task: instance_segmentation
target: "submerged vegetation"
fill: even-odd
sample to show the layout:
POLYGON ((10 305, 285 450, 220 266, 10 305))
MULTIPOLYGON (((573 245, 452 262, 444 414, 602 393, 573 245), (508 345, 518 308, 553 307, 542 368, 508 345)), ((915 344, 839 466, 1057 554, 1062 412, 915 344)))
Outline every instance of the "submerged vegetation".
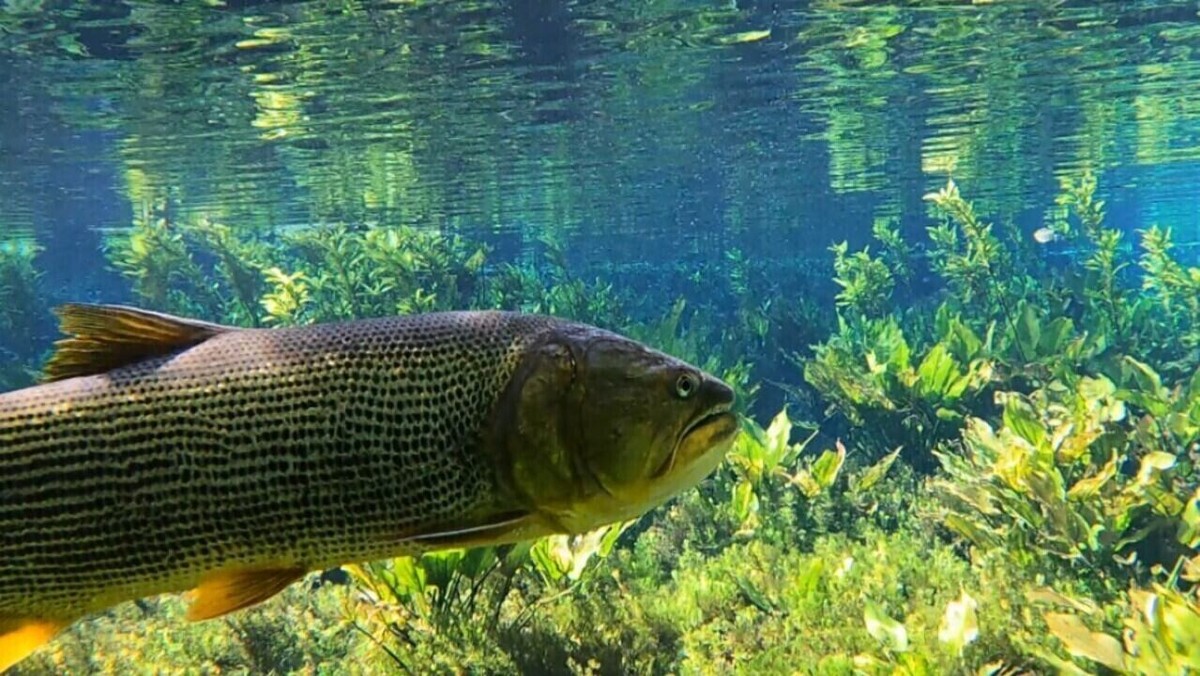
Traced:
MULTIPOLYGON (((876 674, 1063 672, 1182 673, 1200 665, 1200 272, 1173 257, 1169 229, 1147 229, 1134 253, 1120 245, 1127 232, 1107 224, 1092 175, 1066 181, 1047 226, 1076 253, 1054 261, 1029 250, 1020 233, 988 224, 953 182, 927 197, 932 219, 926 242, 905 241, 888 221, 875 224, 875 248, 833 247, 836 323, 803 320, 823 315, 820 303, 792 301, 734 252, 705 282, 729 288, 666 309, 574 272, 561 245, 544 241, 528 261, 493 263, 489 249, 436 229, 343 226, 263 235, 207 221, 184 225, 148 217, 112 239, 108 254, 143 306, 247 326, 281 326, 351 317, 472 307, 493 307, 557 313, 622 330, 720 374, 739 389, 746 423, 726 463, 704 484, 643 519, 575 537, 553 537, 513 546, 448 551, 327 571, 266 605, 216 622, 182 627, 176 598, 129 605, 73 629, 21 669, 130 668, 152 661, 208 665, 211 669, 322 673, 324 661, 364 660, 368 670, 498 673, 769 673, 876 674), (897 310, 892 295, 919 274, 939 279, 938 289, 897 310), (762 377, 780 368, 791 369, 791 382, 759 390, 762 377), (766 390, 786 392, 785 409, 762 410, 766 390)), ((32 321, 36 276, 26 259, 0 258, 6 326, 32 321)))

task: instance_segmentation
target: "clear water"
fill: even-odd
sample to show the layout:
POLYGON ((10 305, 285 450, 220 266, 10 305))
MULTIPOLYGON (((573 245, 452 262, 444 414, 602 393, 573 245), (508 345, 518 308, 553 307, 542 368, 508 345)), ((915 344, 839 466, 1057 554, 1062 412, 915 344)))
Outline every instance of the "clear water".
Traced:
POLYGON ((127 226, 137 211, 161 207, 181 221, 197 215, 261 229, 342 221, 444 225, 494 238, 514 250, 547 229, 571 234, 575 256, 616 266, 644 262, 648 251, 716 257, 733 246, 769 259, 819 256, 833 240, 864 241, 873 218, 898 216, 914 231, 926 224, 921 196, 952 172, 991 215, 1018 219, 1032 231, 1061 174, 1087 165, 1099 171, 1115 217, 1134 228, 1169 219, 1183 243, 1195 238, 1193 171, 1200 152, 1197 8, 1190 2, 1066 3, 654 2, 192 2, 42 2, 10 0, 0 15, 0 71, 5 93, 0 124, 0 228, 36 234, 57 255, 88 264, 103 231, 127 226))
MULTIPOLYGON (((773 294, 824 293, 819 303, 833 313, 828 247, 846 239, 853 250, 869 243, 874 222, 893 218, 907 238, 921 246, 930 220, 923 196, 954 178, 983 214, 1030 237, 1045 221, 1063 177, 1094 170, 1113 225, 1131 233, 1156 224, 1171 225, 1183 260, 1200 240, 1200 19, 1196 2, 1055 2, 654 0, 649 2, 461 1, 192 2, 7 0, 0 4, 0 239, 11 248, 37 243, 46 306, 68 300, 137 302, 102 250, 138 219, 227 222, 246 232, 271 233, 340 223, 436 227, 492 246, 491 263, 527 260, 548 235, 560 242, 573 270, 666 309, 679 293, 703 305, 706 285, 694 280, 707 267, 741 256, 777 282, 773 294)), ((55 336, 49 314, 31 323, 37 334, 0 337, 5 351, 35 355, 55 336)), ((798 376, 777 360, 760 374, 785 382, 798 376)), ((786 390, 770 390, 764 410, 784 400, 786 390)))

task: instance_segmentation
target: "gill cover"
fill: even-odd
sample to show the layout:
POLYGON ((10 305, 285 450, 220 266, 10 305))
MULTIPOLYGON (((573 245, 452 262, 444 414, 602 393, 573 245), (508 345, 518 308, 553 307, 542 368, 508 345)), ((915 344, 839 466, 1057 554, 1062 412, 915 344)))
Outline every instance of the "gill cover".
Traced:
MULTIPOLYGON (((501 487, 508 491, 515 506, 546 515, 567 509, 585 488, 580 486, 576 455, 572 451, 578 436, 578 406, 581 396, 578 378, 578 350, 576 342, 559 330, 553 330, 528 349, 504 391, 494 412, 485 446, 494 454, 501 487)), ((561 523, 550 523, 551 530, 562 531, 561 523)))

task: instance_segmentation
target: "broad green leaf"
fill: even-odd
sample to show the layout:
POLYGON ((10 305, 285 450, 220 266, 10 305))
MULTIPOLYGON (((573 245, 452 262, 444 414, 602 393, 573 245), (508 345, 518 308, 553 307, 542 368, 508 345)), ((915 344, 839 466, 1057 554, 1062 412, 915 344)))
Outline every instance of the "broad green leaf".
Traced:
MULTIPOLYGON (((1188 547, 1195 549, 1200 547, 1200 489, 1197 489, 1193 497, 1189 500, 1180 516, 1180 521, 1177 534, 1178 541, 1188 547)), ((1196 559, 1199 564, 1200 559, 1196 559)))
POLYGON ((797 577, 795 587, 801 596, 810 596, 817 591, 823 576, 825 567, 823 559, 817 558, 811 558, 803 565, 803 569, 797 577))
POLYGON ((777 609, 776 605, 754 582, 744 575, 735 575, 733 579, 745 597, 753 605, 763 612, 772 613, 777 609))
POLYGON ((952 323, 951 328, 952 332, 949 345, 958 358, 964 362, 969 362, 978 356, 983 346, 983 342, 974 332, 971 328, 956 318, 952 323))
POLYGON ((765 454, 767 458, 766 463, 768 472, 786 454, 790 436, 793 426, 788 416, 786 408, 783 408, 774 418, 766 430, 765 454))
POLYGON ((1024 358, 1035 358, 1040 341, 1041 333, 1041 326, 1035 311, 1031 305, 1022 303, 1022 309, 1016 321, 1014 337, 1024 358))
POLYGON ((975 523, 956 513, 948 513, 943 518, 943 525, 965 538, 977 546, 983 548, 992 548, 1000 545, 1002 541, 1000 536, 985 527, 975 523))
POLYGON ((830 450, 825 451, 812 466, 812 477, 822 489, 831 487, 836 480, 838 474, 844 463, 846 456, 846 448, 839 439, 836 443, 836 451, 830 450))
POLYGON ((1086 598, 1075 598, 1061 593, 1049 587, 1041 587, 1025 591, 1025 596, 1031 603, 1045 603, 1061 607, 1074 609, 1085 614, 1092 615, 1100 611, 1100 607, 1093 600, 1086 598))
POLYGON ((1039 345, 1039 356, 1053 356, 1061 354, 1074 333, 1074 328, 1072 320, 1066 317, 1058 317, 1049 323, 1042 332, 1039 345))
POLYGON ((965 646, 973 642, 978 638, 979 632, 978 621, 976 613, 977 602, 964 590, 958 599, 947 604, 938 632, 939 641, 948 645, 956 654, 960 654, 965 646))
POLYGON ((948 398, 951 385, 962 376, 958 366, 947 350, 944 344, 939 343, 933 347, 922 361, 917 370, 918 379, 917 386, 917 393, 927 400, 938 401, 948 398))
POLYGON ((1058 613, 1045 613, 1044 618, 1052 634, 1060 640, 1070 654, 1088 659, 1120 672, 1124 672, 1126 668, 1124 651, 1121 644, 1117 639, 1102 633, 1091 631, 1077 616, 1058 613))
POLYGON ((761 41, 770 37, 773 32, 769 29, 748 31, 723 36, 716 37, 716 43, 723 45, 730 45, 761 41))
POLYGON ((1111 397, 1116 394, 1116 387, 1109 379, 1102 376, 1096 378, 1086 377, 1082 378, 1079 382, 1078 388, 1080 395, 1090 402, 1097 401, 1111 397))
POLYGON ((867 601, 864 613, 864 619, 867 631, 872 637, 883 643, 892 650, 898 652, 905 652, 908 648, 908 638, 906 629, 904 625, 888 616, 881 608, 871 601, 867 601))
POLYGON ((1098 474, 1080 479, 1069 489, 1067 495, 1069 499, 1084 501, 1093 499, 1098 495, 1103 486, 1116 476, 1120 457, 1117 453, 1114 453, 1109 461, 1098 474))
POLYGON ((570 568, 571 556, 566 543, 566 536, 555 535, 542 538, 534 543, 529 553, 536 570, 549 582, 558 582, 564 577, 570 568))
POLYGON ((415 557, 403 557, 394 561, 392 571, 395 581, 396 590, 403 593, 412 594, 422 594, 426 587, 426 576, 424 568, 419 566, 415 557))
POLYGON ((477 547, 467 550, 459 564, 459 572, 466 577, 474 579, 490 569, 497 559, 495 547, 477 547))
POLYGON ((1177 460, 1176 455, 1162 451, 1153 451, 1143 456, 1137 476, 1137 483, 1144 485, 1150 483, 1154 478, 1157 472, 1163 471, 1172 468, 1175 464, 1177 460))
POLYGON ((458 570, 458 566, 465 554, 465 549, 450 549, 437 552, 423 554, 419 560, 419 564, 426 572, 425 580, 427 584, 443 589, 449 586, 458 570))
POLYGON ((859 492, 869 490, 879 482, 886 474, 901 452, 901 448, 897 447, 894 451, 890 453, 869 468, 853 483, 852 490, 859 492))
POLYGON ((603 558, 607 558, 612 551, 621 536, 636 520, 635 519, 608 526, 602 539, 597 553, 603 558))
POLYGON ((737 520, 739 525, 743 524, 754 515, 757 510, 757 499, 753 489, 753 485, 748 481, 744 480, 739 482, 735 487, 732 496, 731 505, 734 515, 737 520))
POLYGON ((818 497, 822 490, 821 484, 817 483, 808 470, 800 469, 792 478, 792 482, 799 488, 804 495, 810 499, 818 497))
POLYGON ((1045 442, 1046 432, 1036 412, 1027 402, 1016 396, 1009 396, 1004 405, 1003 420, 1006 427, 1036 448, 1040 447, 1045 442))

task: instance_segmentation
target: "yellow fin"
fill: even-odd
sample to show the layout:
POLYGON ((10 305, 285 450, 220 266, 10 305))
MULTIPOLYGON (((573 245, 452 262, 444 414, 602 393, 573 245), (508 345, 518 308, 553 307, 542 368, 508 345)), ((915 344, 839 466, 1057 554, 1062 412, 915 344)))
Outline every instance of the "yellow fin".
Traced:
POLYGON ((29 619, 11 619, 0 617, 0 673, 24 659, 51 639, 69 623, 49 620, 29 619))
POLYGON ((94 375, 151 358, 165 355, 200 343, 220 333, 236 329, 231 327, 134 308, 115 305, 67 304, 53 310, 60 320, 60 330, 71 337, 56 341, 56 349, 44 368, 44 381, 50 382, 78 376, 94 375))
POLYGON ((305 568, 293 567, 280 568, 238 569, 217 571, 205 577, 191 593, 193 599, 186 618, 194 621, 210 619, 251 606, 269 599, 300 578, 307 572, 305 568))

